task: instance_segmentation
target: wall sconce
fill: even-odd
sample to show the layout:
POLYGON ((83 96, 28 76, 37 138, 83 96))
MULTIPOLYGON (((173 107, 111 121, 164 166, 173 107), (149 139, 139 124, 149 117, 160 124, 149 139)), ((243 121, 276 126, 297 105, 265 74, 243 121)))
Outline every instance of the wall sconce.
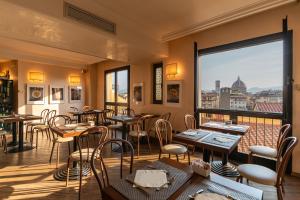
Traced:
POLYGON ((73 85, 79 85, 81 82, 81 77, 77 75, 73 75, 69 76, 69 83, 73 85))
POLYGON ((33 82, 44 82, 44 73, 40 72, 29 72, 29 80, 33 82))
POLYGON ((166 67, 166 73, 167 77, 171 77, 171 76, 175 77, 178 73, 177 68, 177 63, 173 63, 171 64, 167 64, 166 67))

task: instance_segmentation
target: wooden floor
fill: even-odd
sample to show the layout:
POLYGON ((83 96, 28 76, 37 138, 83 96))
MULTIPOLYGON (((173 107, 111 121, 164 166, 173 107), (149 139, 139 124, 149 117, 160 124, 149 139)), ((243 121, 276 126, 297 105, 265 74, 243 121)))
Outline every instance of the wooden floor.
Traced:
MULTIPOLYGON (((44 137, 45 138, 40 138, 39 148, 29 151, 21 153, 3 153, 2 148, 0 151, 0 199, 52 199, 77 199, 78 181, 71 181, 68 188, 65 186, 65 182, 55 181, 52 174, 55 172, 55 156, 52 166, 48 162, 52 143, 44 137)), ((82 199, 86 199, 90 200, 97 199, 101 199, 97 184, 94 177, 90 176, 83 181, 83 192, 82 199)), ((286 193, 284 199, 293 200, 300 199, 300 179, 293 177, 287 177, 285 185, 286 193)), ((137 167, 146 163, 157 160, 158 156, 157 151, 158 148, 153 145, 154 151, 149 155, 147 146, 141 148, 146 150, 139 159, 135 159, 134 163, 134 167, 137 167)), ((275 190, 273 187, 263 186, 250 182, 250 185, 264 190, 264 199, 267 200, 277 199, 275 190)), ((118 163, 118 159, 109 153, 107 153, 107 161, 112 171, 111 172, 113 178, 115 178, 118 163)), ((65 164, 67 152, 67 145, 63 145, 60 152, 61 158, 61 168, 65 164)), ((194 159, 201 157, 201 153, 196 153, 191 157, 194 159)), ((182 163, 187 161, 181 160, 182 163)))

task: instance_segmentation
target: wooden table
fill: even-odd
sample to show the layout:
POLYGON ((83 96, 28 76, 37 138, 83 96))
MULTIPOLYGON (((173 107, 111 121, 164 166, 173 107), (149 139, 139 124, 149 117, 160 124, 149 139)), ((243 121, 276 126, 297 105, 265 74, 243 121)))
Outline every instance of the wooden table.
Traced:
POLYGON ((12 123, 13 127, 12 129, 13 137, 13 143, 14 147, 11 148, 7 151, 10 153, 14 153, 26 151, 32 149, 31 145, 29 146, 24 145, 24 139, 23 135, 24 127, 24 122, 27 121, 39 120, 43 118, 41 116, 37 116, 26 114, 24 115, 14 115, 4 116, 0 117, 0 122, 6 124, 12 123), (17 125, 18 127, 18 131, 19 137, 18 146, 16 146, 17 144, 17 125))
MULTIPOLYGON (((150 120, 150 118, 156 118, 160 116, 156 114, 151 114, 143 113, 138 115, 132 116, 122 115, 118 115, 110 117, 107 117, 107 119, 113 121, 118 122, 122 124, 122 139, 126 140, 127 139, 128 129, 128 124, 131 123, 136 122, 140 117, 148 115, 150 120)), ((123 147, 123 151, 126 152, 127 150, 126 146, 124 144, 123 147)))
POLYGON ((238 135, 244 135, 250 130, 250 126, 244 125, 232 124, 228 124, 221 122, 210 121, 210 122, 205 123, 201 125, 200 126, 199 128, 205 129, 222 132, 224 133, 228 133, 238 135))
POLYGON ((191 130, 191 132, 196 132, 199 134, 192 136, 187 136, 183 133, 180 133, 173 136, 173 140, 182 143, 202 147, 204 148, 203 156, 203 160, 206 162, 210 162, 210 151, 218 152, 222 153, 223 157, 221 162, 219 161, 214 161, 212 164, 212 171, 221 175, 226 176, 237 176, 239 175, 237 171, 236 172, 236 167, 228 163, 228 156, 236 149, 238 145, 241 140, 241 136, 237 135, 226 134, 219 132, 207 130, 199 129, 195 130, 191 130), (226 146, 221 143, 218 144, 218 142, 212 143, 214 141, 210 139, 213 138, 217 138, 220 137, 226 137, 231 138, 233 142, 226 146), (203 137, 199 138, 197 135, 205 135, 203 137))
MULTIPOLYGON (((69 137, 73 137, 74 138, 73 143, 73 152, 77 151, 77 137, 84 131, 89 128, 93 128, 87 123, 77 123, 76 125, 75 123, 73 128, 62 126, 51 128, 51 130, 59 136, 65 138, 69 137), (87 129, 76 130, 76 127, 83 127, 87 129)), ((70 169, 69 178, 71 180, 75 180, 79 179, 80 172, 78 164, 75 160, 73 163, 73 168, 70 169)), ((53 176, 57 180, 61 181, 65 181, 67 176, 67 169, 65 168, 61 168, 57 170, 56 170, 53 176)), ((89 164, 85 164, 84 163, 82 173, 83 171, 83 176, 87 176, 90 172, 90 168, 89 164)))
POLYGON ((96 117, 96 125, 99 125, 99 118, 101 113, 102 115, 103 111, 104 110, 90 110, 88 111, 74 111, 68 112, 72 115, 76 117, 77 117, 77 122, 80 123, 81 123, 81 120, 82 116, 87 115, 95 115, 96 117))
MULTIPOLYGON (((188 190, 191 185, 200 179, 205 180, 216 183, 231 189, 237 191, 244 193, 253 197, 259 200, 263 200, 263 191, 240 183, 225 178, 212 172, 211 171, 210 177, 206 179, 194 173, 190 179, 168 198, 168 200, 172 200, 175 199, 181 194, 185 191, 188 190)), ((103 199, 120 200, 126 200, 126 198, 114 188, 111 186, 109 186, 103 190, 103 199)), ((167 158, 162 158, 164 159, 159 160, 171 166, 187 172, 192 170, 191 169, 188 165, 181 163, 179 163, 173 160, 171 160, 167 158)), ((133 191, 137 188, 132 188, 133 191)), ((188 197, 185 199, 189 199, 188 197)))

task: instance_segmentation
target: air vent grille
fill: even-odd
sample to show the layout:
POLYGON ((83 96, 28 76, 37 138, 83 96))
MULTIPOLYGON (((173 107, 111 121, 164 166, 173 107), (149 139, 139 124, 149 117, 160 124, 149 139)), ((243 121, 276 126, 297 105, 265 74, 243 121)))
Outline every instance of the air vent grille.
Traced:
POLYGON ((81 9, 71 4, 65 2, 64 5, 64 16, 69 18, 74 19, 82 23, 84 23, 100 29, 111 33, 116 33, 116 24, 107 20, 97 16, 93 14, 81 9))

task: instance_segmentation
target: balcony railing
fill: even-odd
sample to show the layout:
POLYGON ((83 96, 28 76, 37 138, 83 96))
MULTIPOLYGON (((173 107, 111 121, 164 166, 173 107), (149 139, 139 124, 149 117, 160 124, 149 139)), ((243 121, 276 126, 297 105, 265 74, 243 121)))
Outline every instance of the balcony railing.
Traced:
POLYGON ((210 121, 214 121, 223 122, 230 120, 237 124, 247 125, 250 126, 250 130, 243 136, 241 141, 238 147, 238 151, 242 153, 248 153, 249 146, 254 145, 262 145, 274 148, 276 147, 278 136, 279 130, 282 124, 282 114, 278 113, 264 113, 241 111, 216 110, 206 109, 201 109, 198 111, 199 115, 200 124, 210 121))

